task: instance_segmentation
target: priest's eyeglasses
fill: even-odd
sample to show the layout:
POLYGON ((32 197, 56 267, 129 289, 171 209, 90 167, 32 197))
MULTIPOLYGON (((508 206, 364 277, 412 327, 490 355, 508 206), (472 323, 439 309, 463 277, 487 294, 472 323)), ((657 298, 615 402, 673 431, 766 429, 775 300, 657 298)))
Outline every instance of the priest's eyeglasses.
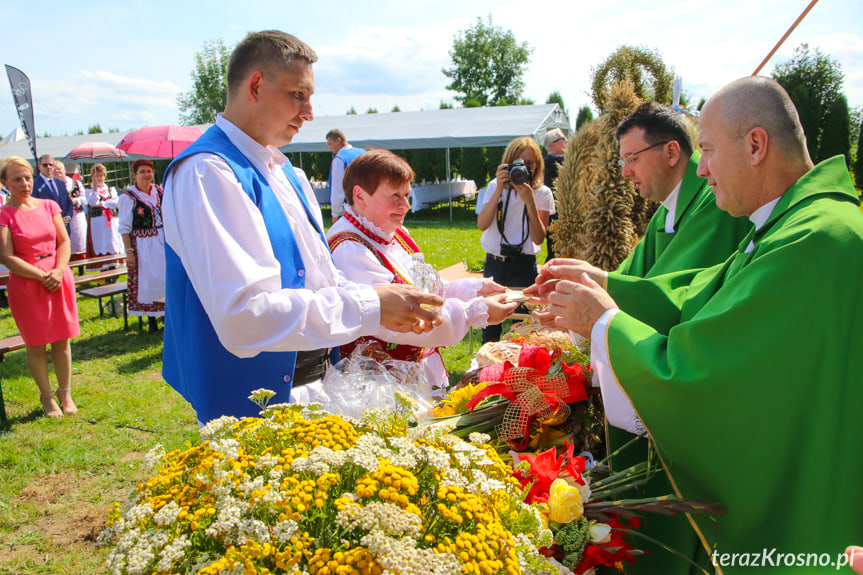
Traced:
POLYGON ((618 162, 619 167, 623 167, 626 165, 632 165, 638 155, 649 150, 658 146, 664 145, 670 142, 672 140, 665 140, 654 144, 632 153, 626 155, 621 158, 618 162))

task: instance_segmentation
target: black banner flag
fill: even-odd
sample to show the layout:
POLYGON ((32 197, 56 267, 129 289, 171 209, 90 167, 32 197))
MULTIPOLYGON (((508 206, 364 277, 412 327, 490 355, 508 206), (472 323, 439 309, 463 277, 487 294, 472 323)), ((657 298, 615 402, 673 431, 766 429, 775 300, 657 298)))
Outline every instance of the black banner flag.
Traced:
POLYGON ((20 122, 28 140, 35 161, 38 163, 38 159, 36 147, 36 139, 35 126, 32 103, 31 87, 29 78, 20 70, 11 66, 5 65, 20 122))

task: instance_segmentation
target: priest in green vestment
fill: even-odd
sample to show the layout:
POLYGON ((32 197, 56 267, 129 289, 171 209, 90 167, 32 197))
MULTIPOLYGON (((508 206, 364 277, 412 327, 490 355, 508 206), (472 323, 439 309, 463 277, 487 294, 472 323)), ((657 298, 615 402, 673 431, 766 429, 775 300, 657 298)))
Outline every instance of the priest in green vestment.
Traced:
POLYGON ((685 499, 718 501, 727 512, 720 516, 691 515, 710 570, 720 573, 821 573, 834 568, 845 546, 863 541, 863 469, 859 458, 863 435, 858 413, 863 401, 863 354, 859 350, 859 336, 863 322, 863 218, 843 156, 812 165, 796 110, 784 90, 769 78, 751 77, 735 81, 715 94, 702 109, 699 174, 709 180, 719 207, 733 215, 749 217, 755 227, 724 263, 699 272, 685 271, 645 279, 609 274, 605 291, 584 263, 545 271, 537 291, 547 296, 550 306, 537 314, 543 322, 592 337, 592 355, 601 378, 609 422, 632 430, 642 424, 655 441, 676 493, 685 499))
MULTIPOLYGON (((672 272, 707 268, 722 262, 732 254, 753 225, 747 218, 733 216, 719 209, 707 181, 696 173, 700 156, 693 146, 684 118, 670 107, 654 102, 648 102, 641 105, 621 122, 616 132, 620 147, 622 174, 633 182, 642 197, 661 204, 649 222, 645 235, 613 274, 643 278, 672 272)), ((685 516, 648 515, 642 519, 641 532, 689 556, 699 547, 696 533, 685 516)), ((661 570, 664 575, 688 575, 691 565, 678 559, 669 560, 668 551, 647 541, 639 541, 639 547, 648 552, 626 572, 651 574, 661 570)), ((611 462, 614 469, 625 469, 646 459, 648 453, 647 439, 625 450, 611 462)), ((637 497, 664 495, 673 492, 665 473, 658 473, 647 485, 640 487, 637 497)), ((635 437, 634 433, 609 425, 607 434, 609 451, 620 448, 635 437)), ((553 266, 566 260, 549 261, 553 266)))

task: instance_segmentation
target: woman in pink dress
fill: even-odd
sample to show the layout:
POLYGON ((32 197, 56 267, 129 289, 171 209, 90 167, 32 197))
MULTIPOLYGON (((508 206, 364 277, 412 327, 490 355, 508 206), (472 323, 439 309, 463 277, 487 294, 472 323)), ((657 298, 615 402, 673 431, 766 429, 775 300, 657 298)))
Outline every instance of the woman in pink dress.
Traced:
POLYGON ((70 253, 70 243, 59 207, 54 201, 32 198, 33 179, 31 166, 22 158, 13 156, 5 159, 0 166, 0 182, 12 193, 0 212, 0 262, 9 268, 8 297, 10 310, 26 345, 26 359, 28 368, 38 387, 43 410, 48 417, 60 417, 78 412, 71 395, 71 361, 70 338, 80 334, 73 277, 68 264, 70 253), (49 342, 58 385, 56 396, 63 410, 56 403, 50 385, 46 349, 49 342))

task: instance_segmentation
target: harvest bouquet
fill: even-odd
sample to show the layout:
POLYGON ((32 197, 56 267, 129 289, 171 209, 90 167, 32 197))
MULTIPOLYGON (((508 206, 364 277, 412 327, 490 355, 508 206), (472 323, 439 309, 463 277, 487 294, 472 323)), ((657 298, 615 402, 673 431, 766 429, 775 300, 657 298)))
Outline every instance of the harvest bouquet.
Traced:
POLYGON ((520 451, 544 449, 549 446, 560 446, 566 441, 577 445, 579 451, 591 451, 599 447, 603 416, 600 398, 592 387, 588 356, 571 343, 566 332, 547 329, 532 323, 514 325, 512 330, 500 343, 486 344, 476 353, 479 369, 467 375, 465 379, 434 411, 439 420, 455 423, 454 433, 461 436, 477 431, 486 433, 507 443, 509 447, 520 451))
MULTIPOLYGON (((472 435, 467 442, 438 427, 410 427, 407 399, 397 412, 369 411, 359 420, 336 416, 312 406, 274 406, 264 409, 261 418, 222 417, 209 423, 201 432, 208 440, 186 451, 152 452, 148 457, 154 475, 136 488, 124 506, 116 506, 99 541, 112 546, 106 563, 114 574, 186 573, 215 574, 283 573, 320 575, 341 574, 481 574, 558 573, 556 563, 538 553, 539 547, 552 545, 552 537, 538 508, 523 501, 522 486, 483 435, 472 435)), ((273 393, 258 389, 252 397, 264 407, 273 393)))

